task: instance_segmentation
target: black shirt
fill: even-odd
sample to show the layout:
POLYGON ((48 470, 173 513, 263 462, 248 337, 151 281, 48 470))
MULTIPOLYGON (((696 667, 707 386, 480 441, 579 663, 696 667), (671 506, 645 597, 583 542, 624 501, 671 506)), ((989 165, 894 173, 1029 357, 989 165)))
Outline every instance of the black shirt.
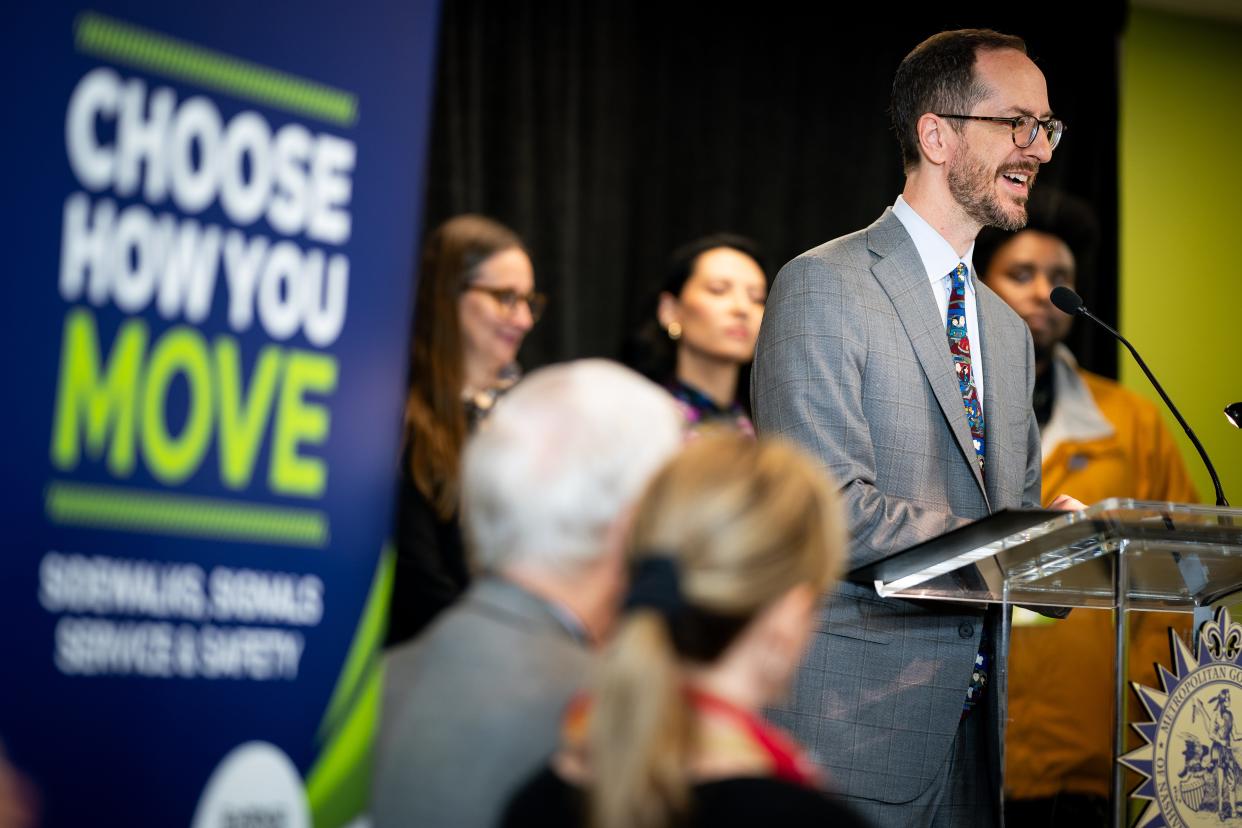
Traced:
MULTIPOLYGON (((710 826, 724 828, 735 826, 781 826, 785 828, 866 828, 868 824, 844 804, 815 789, 768 777, 737 777, 701 783, 691 789, 691 811, 683 826, 710 826)), ((574 828, 587 825, 585 799, 580 789, 565 782, 550 769, 545 769, 518 791, 510 802, 501 823, 506 828, 526 828, 533 825, 542 828, 574 828)))
POLYGON ((456 513, 446 521, 438 515, 432 503, 418 490, 407 468, 401 476, 396 511, 396 557, 386 640, 387 647, 415 637, 437 615, 460 597, 470 582, 462 536, 456 513))
MULTIPOLYGON (((470 584, 471 575, 457 511, 447 519, 441 518, 432 503, 415 485, 407 460, 403 456, 396 508, 396 558, 385 646, 393 646, 418 635, 438 614, 456 601, 470 584)), ((515 384, 521 373, 514 365, 507 368, 500 384, 463 401, 468 432, 472 433, 491 410, 498 398, 515 384)), ((412 434, 408 439, 418 439, 418 434, 412 434)))

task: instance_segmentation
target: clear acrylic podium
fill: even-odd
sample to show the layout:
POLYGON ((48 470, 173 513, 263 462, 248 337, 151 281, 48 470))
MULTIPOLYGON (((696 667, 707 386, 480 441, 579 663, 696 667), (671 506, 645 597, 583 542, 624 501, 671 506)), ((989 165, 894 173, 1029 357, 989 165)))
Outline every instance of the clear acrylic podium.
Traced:
MULTIPOLYGON (((1193 614, 1195 631, 1219 607, 1242 603, 1242 509, 1109 499, 1080 512, 1003 511, 849 573, 850 580, 872 586, 882 597, 1012 605, 1034 608, 1089 608, 1115 611, 1116 695, 1113 750, 1112 825, 1124 826, 1128 807, 1124 768, 1115 759, 1124 753, 1130 695, 1126 686, 1129 614, 1155 610, 1193 614)), ((1008 651, 1008 626, 998 645, 1002 654, 1008 651)))

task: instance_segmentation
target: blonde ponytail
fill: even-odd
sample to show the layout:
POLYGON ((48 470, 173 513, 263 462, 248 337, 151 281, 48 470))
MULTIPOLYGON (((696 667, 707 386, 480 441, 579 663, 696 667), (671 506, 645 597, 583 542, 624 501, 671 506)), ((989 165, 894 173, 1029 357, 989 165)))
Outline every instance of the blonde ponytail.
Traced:
POLYGON ((639 610, 626 617, 602 666, 590 723, 589 744, 609 747, 605 750, 593 751, 590 760, 593 770, 588 792, 590 828, 662 828, 672 823, 676 814, 683 813, 689 804, 688 758, 692 736, 692 718, 682 686, 681 672, 665 620, 654 610, 639 610))
POLYGON ((836 488, 813 461, 788 442, 723 435, 698 438, 656 476, 636 509, 630 542, 633 580, 624 618, 600 668, 587 736, 589 828, 662 828, 690 821, 693 754, 697 749, 694 711, 683 684, 687 666, 711 664, 759 613, 799 584, 822 591, 841 569, 845 558, 845 528, 836 488))

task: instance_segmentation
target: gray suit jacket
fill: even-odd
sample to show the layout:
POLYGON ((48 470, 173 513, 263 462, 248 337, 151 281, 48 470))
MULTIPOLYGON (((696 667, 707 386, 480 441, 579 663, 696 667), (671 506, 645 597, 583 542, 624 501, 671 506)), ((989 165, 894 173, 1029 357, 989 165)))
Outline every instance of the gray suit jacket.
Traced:
MULTIPOLYGON (((978 314, 985 381, 986 479, 980 474, 949 350, 945 326, 916 246, 890 209, 872 226, 808 251, 787 264, 774 281, 759 339, 752 378, 753 407, 760 432, 784 434, 809 448, 840 483, 851 536, 850 569, 868 563, 1003 508, 1039 505, 1041 443, 1031 404, 1034 370, 1030 333, 1019 317, 987 287, 977 283, 978 314)), ((824 612, 786 708, 775 716, 815 753, 843 794, 886 802, 909 802, 927 791, 952 746, 984 625, 985 612, 964 606, 880 599, 869 587, 842 583, 824 612)), ((994 716, 990 765, 1000 765, 1000 730, 994 716)), ((1004 699, 1003 671, 994 670, 993 699, 1004 699)), ((1000 613, 990 613, 986 623, 997 624, 1000 613)))
POLYGON ((476 582, 459 603, 444 613, 420 638, 396 648, 386 657, 383 703, 373 778, 372 814, 376 826, 495 826, 512 791, 541 768, 558 744, 563 709, 572 696, 591 679, 592 654, 539 598, 501 579, 486 578, 476 582))

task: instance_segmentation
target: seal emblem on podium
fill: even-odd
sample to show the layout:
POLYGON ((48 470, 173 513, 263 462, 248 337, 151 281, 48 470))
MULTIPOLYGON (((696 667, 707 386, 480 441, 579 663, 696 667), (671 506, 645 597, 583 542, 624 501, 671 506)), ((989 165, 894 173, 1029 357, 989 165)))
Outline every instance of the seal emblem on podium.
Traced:
POLYGON ((1159 688, 1131 683, 1151 720, 1131 725, 1147 743, 1119 758, 1120 763, 1146 777, 1131 793, 1131 798, 1149 801, 1135 824, 1136 828, 1204 828, 1216 825, 1242 826, 1242 730, 1235 721, 1235 707, 1242 714, 1242 625, 1233 621, 1227 609, 1218 609, 1214 619, 1202 624, 1194 651, 1170 629, 1173 672, 1157 664, 1159 688))

